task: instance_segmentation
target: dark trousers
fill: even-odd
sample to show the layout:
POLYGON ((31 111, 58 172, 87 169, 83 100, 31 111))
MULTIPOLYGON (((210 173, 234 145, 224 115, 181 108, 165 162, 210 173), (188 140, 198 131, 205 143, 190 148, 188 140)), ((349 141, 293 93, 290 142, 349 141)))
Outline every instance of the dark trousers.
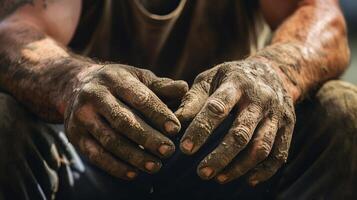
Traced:
MULTIPOLYGON (((341 81, 330 81, 321 88, 315 96, 297 105, 296 109, 297 121, 289 154, 288 162, 269 180, 253 188, 247 185, 244 176, 237 180, 223 186, 213 181, 203 181, 196 175, 196 168, 198 164, 219 142, 231 125, 233 117, 229 117, 217 128, 208 142, 195 156, 184 156, 179 150, 170 158, 164 161, 164 165, 160 172, 154 175, 141 174, 136 181, 128 182, 111 177, 104 172, 89 164, 85 158, 79 159, 70 145, 59 131, 53 131, 53 128, 28 128, 32 126, 49 127, 23 110, 12 98, 4 94, 0 95, 0 128, 1 133, 0 138, 0 199, 44 199, 50 197, 56 197, 60 199, 182 199, 357 199, 357 87, 341 81), (52 144, 59 146, 64 155, 68 155, 70 164, 57 167, 41 167, 38 162, 51 162, 45 157, 48 153, 41 142, 36 142, 40 135, 52 135, 54 139, 52 144), (24 145, 18 142, 18 137, 9 137, 9 135, 20 135, 25 138, 30 137, 24 145), (14 127, 14 123, 2 123, 6 119, 26 121, 17 124, 20 128, 14 127), (42 133, 34 136, 29 130, 42 133), (31 148, 23 148, 23 146, 36 146, 31 148), (37 150, 39 155, 30 153, 37 150)), ((179 136, 174 142, 179 142, 179 136)))

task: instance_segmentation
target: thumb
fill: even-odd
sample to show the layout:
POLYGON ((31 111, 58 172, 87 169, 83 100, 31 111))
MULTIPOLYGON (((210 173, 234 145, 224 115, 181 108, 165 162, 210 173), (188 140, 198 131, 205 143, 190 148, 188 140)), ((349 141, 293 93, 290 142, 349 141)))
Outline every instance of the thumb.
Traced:
POLYGON ((176 117, 178 118, 181 123, 185 123, 191 121, 201 109, 209 96, 207 90, 206 90, 202 87, 201 83, 194 83, 191 89, 187 92, 183 98, 181 103, 178 109, 175 113, 176 117))
POLYGON ((150 89, 158 96, 164 99, 171 99, 169 100, 176 99, 180 99, 187 93, 188 89, 188 85, 185 81, 179 80, 174 80, 167 78, 157 78, 153 80, 149 86, 150 89))

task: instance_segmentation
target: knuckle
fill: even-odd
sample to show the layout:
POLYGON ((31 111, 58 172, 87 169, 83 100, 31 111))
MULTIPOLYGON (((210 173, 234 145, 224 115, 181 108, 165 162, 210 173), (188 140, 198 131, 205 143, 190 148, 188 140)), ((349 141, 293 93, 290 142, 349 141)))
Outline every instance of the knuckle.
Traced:
POLYGON ((149 100, 150 96, 149 92, 144 90, 138 90, 133 94, 135 95, 131 98, 133 98, 133 102, 135 106, 137 106, 141 107, 147 104, 149 100))
POLYGON ((113 78, 114 76, 115 78, 114 70, 111 69, 114 69, 110 67, 110 68, 105 69, 107 70, 100 71, 97 75, 97 77, 100 81, 105 82, 112 82, 113 78))
POLYGON ((147 69, 140 69, 142 68, 138 69, 142 74, 150 76, 154 76, 155 74, 151 71, 147 69))
POLYGON ((211 133, 212 127, 212 125, 206 121, 201 120, 197 120, 197 117, 196 117, 189 126, 186 130, 186 131, 183 137, 185 139, 190 139, 195 145, 194 147, 198 149, 199 149, 202 144, 205 143, 205 142, 211 133))
POLYGON ((194 83, 196 83, 204 81, 207 79, 207 72, 205 72, 207 71, 203 72, 197 75, 195 79, 194 78, 194 83))
POLYGON ((79 102, 83 103, 86 102, 93 100, 101 99, 104 95, 105 94, 105 90, 103 90, 99 84, 90 83, 86 83, 88 84, 83 85, 78 94, 78 98, 79 102))
POLYGON ((260 113, 263 109, 261 105, 256 103, 252 103, 247 109, 249 112, 250 113, 255 113, 253 114, 260 113))
POLYGON ((264 142, 262 142, 257 148, 256 146, 255 153, 256 159, 259 161, 261 161, 267 158, 269 154, 271 149, 270 145, 264 142))
POLYGON ((192 130, 191 127, 189 127, 190 133, 194 133, 195 131, 200 130, 194 135, 201 136, 206 136, 210 134, 213 128, 212 124, 206 118, 202 116, 197 116, 193 122, 192 123, 193 127, 197 128, 195 129, 197 130, 192 130))
POLYGON ((221 117, 225 114, 227 109, 225 104, 222 100, 215 98, 208 100, 207 105, 208 110, 210 111, 210 114, 212 114, 217 117, 221 117))
MULTIPOLYGON (((97 151, 98 150, 89 149, 85 149, 85 155, 87 155, 88 159, 92 162, 97 164, 100 163, 103 157, 102 154, 103 156, 103 152, 99 150, 97 151)), ((92 147, 86 147, 89 148, 94 148, 92 147)))
POLYGON ((245 147, 248 143, 250 139, 249 132, 248 128, 244 127, 239 127, 232 131, 232 136, 236 145, 238 145, 240 147, 245 147))
POLYGON ((231 71, 232 69, 232 65, 228 63, 224 63, 218 68, 217 73, 219 75, 223 75, 231 71))
POLYGON ((149 77, 155 77, 155 74, 151 71, 147 69, 140 69, 142 73, 149 77))
POLYGON ((145 69, 140 69, 136 68, 132 71, 137 72, 135 73, 137 78, 146 85, 147 85, 151 84, 149 83, 156 79, 157 77, 154 73, 149 70, 145 69))
POLYGON ((278 103, 278 99, 276 94, 270 87, 266 86, 263 86, 259 88, 257 93, 261 100, 263 100, 263 102, 268 103, 272 105, 277 105, 278 103))
POLYGON ((82 86, 84 87, 81 88, 79 96, 82 97, 86 97, 91 96, 94 92, 94 90, 95 86, 93 84, 89 83, 86 84, 82 86))
POLYGON ((88 104, 83 104, 85 105, 78 106, 74 111, 74 115, 75 119, 80 121, 81 122, 86 121, 86 119, 87 119, 91 116, 93 116, 94 111, 92 106, 91 106, 88 104))
POLYGON ((273 157, 273 158, 277 164, 278 165, 280 166, 281 165, 287 162, 288 157, 288 153, 286 152, 280 152, 273 157))
POLYGON ((119 65, 121 66, 108 66, 103 70, 97 73, 96 76, 95 75, 97 81, 100 82, 104 83, 106 85, 110 86, 118 82, 122 81, 122 78, 132 76, 132 75, 125 66, 119 65))
POLYGON ((291 110, 287 111, 286 110, 284 117, 285 120, 287 125, 294 125, 296 122, 296 116, 294 111, 289 111, 291 110))
POLYGON ((99 139, 100 139, 100 143, 101 143, 105 146, 112 146, 113 144, 113 137, 111 135, 107 134, 104 134, 100 136, 99 139))

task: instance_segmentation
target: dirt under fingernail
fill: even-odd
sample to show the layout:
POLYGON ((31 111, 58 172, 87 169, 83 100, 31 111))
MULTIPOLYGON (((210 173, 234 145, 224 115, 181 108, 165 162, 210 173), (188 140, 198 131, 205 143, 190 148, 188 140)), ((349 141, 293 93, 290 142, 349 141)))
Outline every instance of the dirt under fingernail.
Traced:
POLYGON ((126 176, 130 179, 132 179, 136 177, 137 173, 132 171, 128 171, 126 174, 126 176))
POLYGON ((254 176, 251 176, 248 180, 248 184, 253 187, 255 187, 259 182, 256 178, 256 176, 252 175, 254 176))
POLYGON ((164 144, 165 145, 161 145, 158 150, 159 151, 161 155, 166 156, 170 154, 171 152, 171 148, 172 150, 171 146, 164 144))
POLYGON ((214 170, 210 167, 204 167, 200 169, 200 171, 201 175, 202 175, 206 178, 210 178, 211 176, 214 172, 214 170))
POLYGON ((254 180, 250 180, 249 183, 250 186, 255 187, 259 182, 260 181, 254 180))
POLYGON ((182 143, 182 147, 185 151, 190 152, 192 152, 193 146, 194 148, 194 143, 189 139, 185 139, 182 143))
POLYGON ((170 134, 175 134, 179 132, 180 127, 175 123, 171 121, 167 121, 166 123, 165 121, 164 127, 165 131, 170 134))
POLYGON ((149 161, 145 163, 145 169, 147 169, 149 171, 154 171, 154 170, 156 166, 157 165, 153 162, 151 161, 149 161))
POLYGON ((217 181, 220 183, 224 183, 228 180, 228 176, 227 176, 223 174, 217 176, 217 181))

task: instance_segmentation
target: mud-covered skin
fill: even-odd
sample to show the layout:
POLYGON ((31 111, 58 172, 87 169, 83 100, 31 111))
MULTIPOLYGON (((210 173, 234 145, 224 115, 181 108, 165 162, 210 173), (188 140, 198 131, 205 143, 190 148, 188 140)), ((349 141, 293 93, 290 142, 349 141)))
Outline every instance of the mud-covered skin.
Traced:
POLYGON ((181 140, 181 149, 184 153, 193 154, 203 145, 213 131, 228 115, 233 109, 237 109, 237 116, 231 128, 218 147, 203 159, 197 168, 199 176, 206 180, 216 176, 220 182, 227 182, 239 177, 262 162, 259 166, 270 172, 274 172, 286 161, 290 142, 295 122, 295 115, 292 99, 285 89, 279 76, 271 66, 255 59, 224 63, 201 74, 196 79, 192 88, 185 97, 182 104, 176 114, 181 121, 188 121, 194 118, 190 124, 181 140), (225 168, 246 146, 247 150, 242 157, 232 163, 229 168, 225 168), (265 169, 265 165, 270 167, 265 169))
POLYGON ((232 111, 237 110, 237 117, 230 130, 217 148, 203 159, 197 168, 198 175, 204 179, 216 178, 219 183, 226 183, 248 173, 248 181, 251 185, 255 185, 271 177, 287 159, 291 139, 295 122, 294 105, 305 98, 326 81, 341 74, 348 64, 350 55, 347 43, 346 26, 336 0, 306 0, 300 2, 294 13, 278 27, 270 45, 242 61, 224 63, 202 73, 197 77, 192 87, 183 99, 182 103, 176 114, 181 122, 191 122, 181 140, 180 149, 187 154, 192 154, 198 151, 212 132, 225 118, 232 111))
POLYGON ((8 20, 0 24, 0 88, 12 95, 34 113, 43 119, 50 122, 63 122, 65 117, 66 132, 74 145, 95 164, 114 176, 126 179, 132 179, 138 174, 137 169, 152 173, 158 171, 161 166, 160 158, 168 157, 174 152, 175 148, 172 142, 162 134, 175 135, 180 129, 180 123, 174 114, 160 99, 179 100, 188 90, 187 84, 183 81, 174 81, 170 79, 157 77, 149 71, 124 65, 102 64, 74 55, 30 23, 14 20, 8 20), (139 145, 146 149, 140 149, 139 145))
POLYGON ((303 0, 298 2, 298 6, 293 14, 278 27, 272 40, 272 44, 257 52, 256 57, 264 58, 265 62, 269 62, 283 78, 284 83, 287 84, 288 89, 291 94, 294 101, 300 101, 318 89, 321 84, 342 74, 348 65, 350 58, 350 51, 348 45, 346 24, 342 13, 339 6, 338 0, 303 0))
POLYGON ((161 162, 159 158, 165 158, 170 156, 175 150, 175 146, 163 133, 167 135, 173 135, 179 132, 180 128, 180 124, 177 118, 169 109, 158 97, 171 98, 181 98, 189 88, 184 81, 176 81, 166 78, 158 78, 150 71, 136 68, 124 65, 117 65, 113 64, 100 67, 83 78, 74 95, 67 109, 65 116, 65 126, 67 134, 72 142, 95 164, 115 176, 126 179, 133 179, 137 174, 137 169, 150 173, 157 172, 161 166, 161 162), (131 166, 123 162, 122 161, 128 162, 131 166))

